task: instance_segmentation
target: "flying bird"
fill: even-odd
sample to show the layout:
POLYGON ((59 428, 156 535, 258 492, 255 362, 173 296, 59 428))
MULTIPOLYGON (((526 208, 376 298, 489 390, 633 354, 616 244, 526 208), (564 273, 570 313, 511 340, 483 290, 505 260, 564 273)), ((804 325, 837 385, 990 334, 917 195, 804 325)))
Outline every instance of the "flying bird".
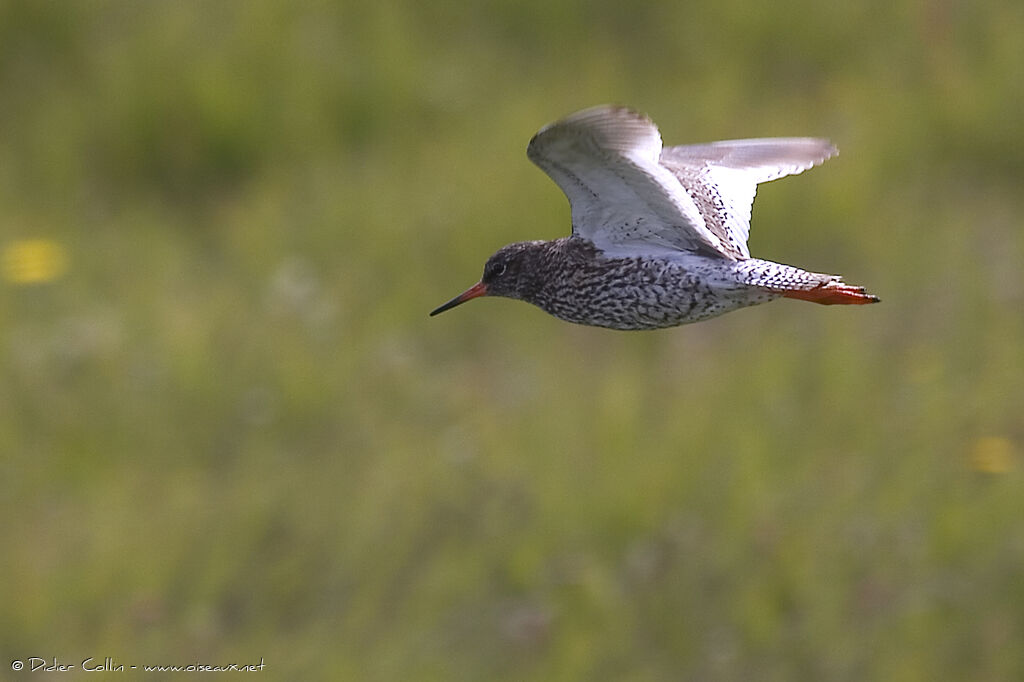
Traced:
POLYGON ((431 312, 431 317, 480 296, 499 296, 526 301, 565 321, 622 330, 656 329, 691 323, 782 297, 827 304, 866 304, 880 301, 861 287, 846 285, 839 276, 816 273, 750 256, 747 244, 752 205, 758 184, 807 170, 838 153, 828 140, 813 138, 763 138, 663 147, 658 127, 644 115, 625 107, 601 106, 574 113, 541 129, 528 144, 527 156, 556 182, 569 199, 572 218, 572 236, 546 241, 519 242, 502 247, 487 260, 480 282, 431 312))

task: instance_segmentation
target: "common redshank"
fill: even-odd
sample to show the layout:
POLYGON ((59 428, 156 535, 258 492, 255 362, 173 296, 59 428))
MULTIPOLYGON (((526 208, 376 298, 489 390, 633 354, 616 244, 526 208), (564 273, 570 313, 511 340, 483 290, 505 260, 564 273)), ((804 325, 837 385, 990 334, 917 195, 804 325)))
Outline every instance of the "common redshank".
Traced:
POLYGON ((663 148, 659 130, 649 118, 626 107, 602 106, 577 112, 540 130, 529 143, 527 156, 556 182, 570 200, 573 234, 556 240, 520 242, 504 246, 487 260, 480 282, 431 312, 432 316, 480 296, 500 296, 526 301, 567 322, 624 330, 656 329, 700 321, 737 309, 784 297, 824 304, 868 304, 880 300, 860 287, 846 285, 839 276, 809 272, 795 267, 750 257, 747 245, 752 204, 757 184, 810 169, 838 152, 827 140, 814 138, 774 138, 735 140, 663 148))

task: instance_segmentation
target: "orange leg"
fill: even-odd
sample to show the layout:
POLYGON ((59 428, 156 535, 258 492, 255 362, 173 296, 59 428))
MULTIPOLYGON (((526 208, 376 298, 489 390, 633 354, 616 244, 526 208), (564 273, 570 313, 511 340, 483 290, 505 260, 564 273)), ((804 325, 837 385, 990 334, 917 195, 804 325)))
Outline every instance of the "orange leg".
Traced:
POLYGON ((825 305, 844 304, 865 304, 876 303, 880 301, 879 297, 866 293, 864 287, 851 286, 835 282, 831 282, 808 290, 788 290, 781 293, 784 297, 808 301, 825 305))

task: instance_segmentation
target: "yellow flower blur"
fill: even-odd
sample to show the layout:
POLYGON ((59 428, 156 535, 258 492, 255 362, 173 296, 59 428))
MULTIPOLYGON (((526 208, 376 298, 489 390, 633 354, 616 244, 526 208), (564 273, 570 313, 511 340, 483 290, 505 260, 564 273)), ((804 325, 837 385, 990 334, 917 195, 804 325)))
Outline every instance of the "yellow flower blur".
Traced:
POLYGON ((1001 437, 983 437, 976 441, 970 455, 971 467, 978 471, 995 474, 1010 472, 1014 467, 1015 454, 1013 445, 1008 439, 1001 437))
POLYGON ((4 247, 0 261, 0 270, 5 281, 21 285, 45 283, 56 279, 63 275, 67 266, 67 252, 59 242, 45 239, 31 239, 11 242, 4 247))

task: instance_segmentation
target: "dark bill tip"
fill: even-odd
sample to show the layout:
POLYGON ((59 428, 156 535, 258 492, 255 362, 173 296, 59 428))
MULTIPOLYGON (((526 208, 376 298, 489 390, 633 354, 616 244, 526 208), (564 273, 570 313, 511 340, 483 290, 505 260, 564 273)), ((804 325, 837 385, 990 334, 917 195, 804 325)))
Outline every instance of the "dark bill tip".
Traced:
POLYGON ((487 290, 483 282, 479 282, 461 294, 440 306, 431 312, 429 316, 434 316, 448 310, 474 298, 487 295, 487 290))

